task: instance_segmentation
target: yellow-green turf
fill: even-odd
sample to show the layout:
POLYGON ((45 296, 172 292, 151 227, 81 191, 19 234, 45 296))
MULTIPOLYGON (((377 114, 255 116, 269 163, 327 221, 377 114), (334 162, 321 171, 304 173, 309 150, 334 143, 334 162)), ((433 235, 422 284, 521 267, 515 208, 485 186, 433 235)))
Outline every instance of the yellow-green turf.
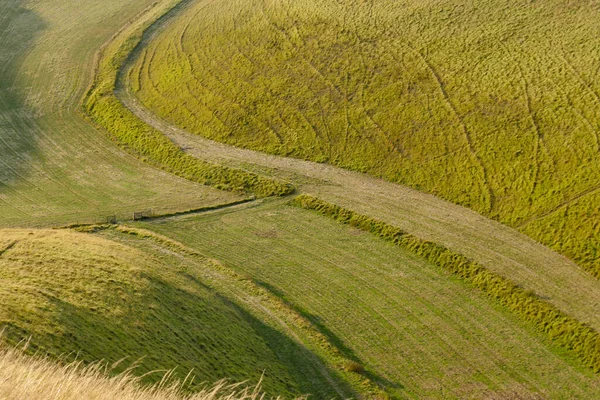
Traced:
MULTIPOLYGON (((318 398, 339 397, 320 369, 325 369, 306 348, 247 305, 228 295, 218 287, 235 285, 227 275, 218 272, 214 262, 203 257, 190 255, 164 244, 112 230, 101 237, 65 230, 0 230, 0 328, 3 332, 3 338, 13 344, 28 340, 27 351, 69 360, 76 359, 88 362, 103 360, 110 364, 123 360, 113 372, 119 372, 137 362, 134 374, 151 373, 143 379, 147 382, 159 382, 167 369, 176 368, 175 377, 183 380, 190 371, 195 377, 190 390, 203 383, 225 378, 232 382, 248 381, 248 385, 255 385, 261 378, 264 389, 272 395, 293 396, 311 392, 318 398)), ((338 388, 349 397, 355 393, 338 378, 334 378, 338 388)))
POLYGON ((474 289, 412 253, 353 228, 344 226, 308 211, 287 206, 280 201, 265 200, 219 211, 138 223, 137 226, 170 236, 244 274, 283 298, 320 327, 342 351, 366 367, 368 372, 397 398, 537 398, 588 398, 600 395, 600 383, 597 376, 586 370, 513 315, 474 289))
POLYGON ((600 229, 600 76, 600 7, 597 2, 553 0, 539 2, 494 0, 475 1, 369 0, 215 0, 191 2, 187 10, 174 20, 142 52, 128 75, 130 86, 142 103, 162 118, 208 138, 262 151, 325 162, 369 173, 437 195, 501 221, 560 251, 598 276, 600 229))
POLYGON ((152 208, 159 212, 187 209, 236 200, 238 196, 208 188, 151 168, 120 150, 108 139, 107 135, 91 126, 79 113, 79 100, 90 83, 95 53, 120 27, 153 2, 146 0, 109 0, 100 2, 87 0, 36 1, 4 0, 0 2, 0 122, 0 226, 45 226, 76 222, 91 222, 115 214, 122 218, 131 216, 131 212, 152 208))

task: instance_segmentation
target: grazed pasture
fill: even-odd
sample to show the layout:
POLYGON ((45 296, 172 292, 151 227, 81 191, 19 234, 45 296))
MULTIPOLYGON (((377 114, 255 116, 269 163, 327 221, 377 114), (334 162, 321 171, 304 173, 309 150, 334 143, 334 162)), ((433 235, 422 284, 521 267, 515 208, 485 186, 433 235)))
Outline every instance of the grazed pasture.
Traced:
POLYGON ((600 79, 600 8, 597 3, 553 0, 543 2, 490 0, 474 2, 454 1, 427 2, 302 0, 295 1, 243 0, 197 1, 146 48, 129 74, 130 86, 140 100, 161 117, 185 129, 219 141, 281 155, 304 158, 366 172, 434 194, 477 211, 516 228, 573 259, 598 277, 600 221, 600 79))
POLYGON ((399 398, 505 398, 513 394, 528 398, 585 398, 599 391, 597 376, 579 367, 537 333, 531 331, 516 317, 444 271, 411 253, 352 228, 343 226, 307 211, 286 206, 279 201, 266 201, 215 212, 139 223, 143 227, 170 236, 244 274, 281 296, 318 324, 346 353, 352 355, 399 398))
MULTIPOLYGON (((430 192, 512 225, 560 250, 596 274, 596 160, 598 120, 594 43, 597 32, 595 4, 558 2, 501 4, 499 0, 467 5, 456 2, 381 2, 190 0, 158 36, 144 42, 123 82, 157 115, 190 131, 231 144, 363 171, 430 192)), ((4 282, 0 322, 13 342, 33 334, 32 348, 52 355, 79 350, 85 361, 149 355, 142 370, 195 367, 201 377, 257 380, 263 370, 268 393, 290 395, 311 392, 316 398, 347 397, 382 386, 395 398, 600 398, 599 378, 501 306, 416 255, 277 200, 260 200, 242 206, 137 224, 165 235, 160 237, 123 227, 90 227, 97 237, 65 231, 0 231, 0 277, 4 282), (174 244, 167 236, 181 241, 190 248, 174 244)), ((129 142, 130 157, 80 114, 79 102, 94 74, 94 53, 129 20, 135 24, 145 7, 161 7, 171 2, 9 1, 0 4, 1 61, 0 104, 0 226, 54 225, 151 208, 160 213, 220 204, 240 198, 154 170, 141 160, 161 167, 175 160, 153 160, 129 142)), ((427 194, 334 167, 275 157, 194 140, 150 114, 125 93, 118 93, 133 113, 167 135, 153 134, 189 161, 191 155, 300 184, 302 190, 394 224, 473 258, 579 320, 598 329, 598 284, 576 265, 513 230, 427 194)))
POLYGON ((153 169, 118 149, 106 134, 91 126, 79 113, 79 101, 91 80, 95 52, 124 24, 153 2, 149 1, 37 1, 7 0, 0 2, 0 174, 0 226, 56 225, 74 222, 94 221, 107 215, 130 216, 131 212, 142 209, 153 208, 160 212, 185 209, 231 201, 239 197, 231 194, 210 189, 153 169))
POLYGON ((256 385, 262 378, 263 388, 272 395, 292 397, 307 393, 324 398, 338 396, 333 386, 348 397, 355 393, 323 366, 321 361, 272 319, 262 305, 248 293, 234 293, 237 283, 209 259, 142 237, 111 229, 100 236, 63 230, 0 230, 0 328, 3 332, 3 340, 15 345, 29 339, 28 352, 67 360, 76 359, 87 363, 103 360, 110 365, 121 361, 112 373, 120 372, 134 364, 139 364, 133 371, 145 383, 155 383, 161 380, 166 370, 175 369, 173 377, 182 380, 191 372, 195 377, 186 390, 201 388, 203 382, 213 382, 225 378, 231 382, 248 381, 248 385, 256 385))

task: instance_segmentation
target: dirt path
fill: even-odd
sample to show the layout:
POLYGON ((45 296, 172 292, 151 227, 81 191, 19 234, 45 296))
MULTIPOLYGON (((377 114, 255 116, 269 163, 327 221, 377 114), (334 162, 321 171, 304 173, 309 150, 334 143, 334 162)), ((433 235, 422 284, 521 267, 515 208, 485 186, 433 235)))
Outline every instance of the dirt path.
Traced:
MULTIPOLYGON (((596 313, 600 301, 600 283, 576 264, 514 229, 484 217, 466 208, 453 204, 434 196, 366 175, 324 164, 270 155, 211 141, 178 128, 156 117, 123 88, 128 86, 120 81, 117 94, 124 104, 141 119, 162 132, 189 154, 207 161, 248 169, 267 175, 286 179, 296 184, 300 192, 316 195, 324 200, 338 204, 396 225, 419 237, 437 242, 476 260, 491 270, 533 291, 574 317, 600 331, 600 314, 596 313)), ((147 42, 156 36, 158 28, 150 30, 135 53, 139 54, 147 42)), ((129 64, 136 58, 134 53, 129 64)))

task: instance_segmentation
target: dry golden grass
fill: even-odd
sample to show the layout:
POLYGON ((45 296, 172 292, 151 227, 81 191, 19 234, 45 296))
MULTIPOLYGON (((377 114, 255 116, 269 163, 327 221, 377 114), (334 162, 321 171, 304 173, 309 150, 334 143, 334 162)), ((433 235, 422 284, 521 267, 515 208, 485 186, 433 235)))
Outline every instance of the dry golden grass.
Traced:
POLYGON ((185 400, 253 400, 266 398, 259 387, 249 388, 239 384, 230 385, 223 381, 218 382, 211 386, 207 386, 199 392, 187 395, 184 391, 187 382, 170 381, 170 371, 165 374, 162 382, 151 386, 141 385, 139 377, 135 377, 130 370, 110 378, 107 374, 110 367, 100 362, 84 367, 80 361, 63 366, 45 358, 28 356, 15 349, 4 347, 0 349, 0 399, 55 400, 85 399, 92 400, 185 400))

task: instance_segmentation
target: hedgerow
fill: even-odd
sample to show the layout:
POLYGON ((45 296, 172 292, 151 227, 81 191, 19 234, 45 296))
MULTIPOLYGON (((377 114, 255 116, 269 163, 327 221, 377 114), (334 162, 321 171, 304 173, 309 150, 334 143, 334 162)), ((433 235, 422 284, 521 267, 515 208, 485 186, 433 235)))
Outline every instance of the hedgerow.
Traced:
MULTIPOLYGON (((291 184, 274 180, 243 170, 221 166, 202 161, 185 153, 159 131, 142 121, 134 114, 116 97, 115 92, 119 71, 126 61, 129 55, 141 41, 144 32, 154 21, 148 20, 140 23, 124 35, 117 35, 114 42, 105 47, 100 59, 93 84, 83 100, 83 110, 94 122, 111 134, 113 139, 131 153, 148 163, 186 179, 220 189, 241 192, 253 192, 257 197, 280 196, 291 194, 295 190, 291 184)), ((173 4, 163 16, 177 6, 173 4)))
POLYGON ((371 233, 423 257, 434 264, 444 268, 480 290, 497 301, 524 320, 531 323, 559 346, 573 352, 582 363, 596 372, 600 372, 600 334, 587 325, 569 316, 531 292, 522 288, 505 278, 495 274, 476 262, 441 245, 421 239, 389 224, 307 195, 301 195, 292 200, 291 204, 305 209, 312 210, 337 221, 371 233))

